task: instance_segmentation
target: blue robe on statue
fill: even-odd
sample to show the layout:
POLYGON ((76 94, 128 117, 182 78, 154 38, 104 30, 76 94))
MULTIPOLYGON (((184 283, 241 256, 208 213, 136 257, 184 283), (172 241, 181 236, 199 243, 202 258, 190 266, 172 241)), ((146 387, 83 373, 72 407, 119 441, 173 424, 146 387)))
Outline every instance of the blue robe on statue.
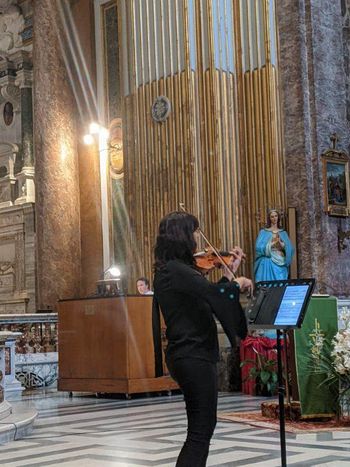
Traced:
POLYGON ((276 250, 273 249, 272 244, 273 232, 267 229, 262 229, 259 233, 255 247, 255 255, 256 255, 254 267, 255 277, 255 282, 273 280, 283 280, 288 278, 289 269, 294 253, 294 248, 291 243, 286 231, 282 230, 278 232, 280 238, 284 243, 284 255, 279 254, 276 250))

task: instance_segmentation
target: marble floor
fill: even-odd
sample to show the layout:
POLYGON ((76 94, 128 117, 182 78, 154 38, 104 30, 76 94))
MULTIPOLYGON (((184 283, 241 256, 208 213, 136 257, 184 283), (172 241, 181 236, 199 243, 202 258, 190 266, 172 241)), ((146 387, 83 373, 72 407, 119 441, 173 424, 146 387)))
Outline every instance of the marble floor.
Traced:
MULTIPOLYGON (((128 401, 120 399, 96 398, 92 396, 76 396, 69 398, 67 393, 52 391, 46 393, 39 393, 23 396, 22 403, 36 406, 39 414, 30 437, 0 446, 0 465, 18 467, 30 466, 41 467, 47 466, 78 467, 125 467, 148 466, 169 467, 175 465, 175 460, 185 437, 186 429, 186 421, 183 400, 181 395, 142 398, 138 397, 128 401)), ((261 429, 238 423, 218 422, 211 447, 207 465, 218 467, 241 466, 265 466, 272 467, 280 465, 280 456, 279 433, 268 429, 261 429)), ((301 467, 311 466, 336 467, 350 466, 350 432, 331 432, 315 434, 287 434, 288 466, 301 467)), ((221 394, 219 400, 219 411, 236 411, 255 410, 259 403, 259 399, 239 394, 221 394)))

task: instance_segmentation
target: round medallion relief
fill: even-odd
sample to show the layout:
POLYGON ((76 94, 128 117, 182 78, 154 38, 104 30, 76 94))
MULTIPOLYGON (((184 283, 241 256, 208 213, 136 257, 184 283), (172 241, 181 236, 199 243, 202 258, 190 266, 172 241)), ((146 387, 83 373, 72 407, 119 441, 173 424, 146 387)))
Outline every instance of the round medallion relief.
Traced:
POLYGON ((151 113, 152 111, 152 118, 157 122, 163 122, 166 120, 170 113, 171 109, 171 104, 169 100, 166 96, 158 96, 155 100, 152 106, 151 113))

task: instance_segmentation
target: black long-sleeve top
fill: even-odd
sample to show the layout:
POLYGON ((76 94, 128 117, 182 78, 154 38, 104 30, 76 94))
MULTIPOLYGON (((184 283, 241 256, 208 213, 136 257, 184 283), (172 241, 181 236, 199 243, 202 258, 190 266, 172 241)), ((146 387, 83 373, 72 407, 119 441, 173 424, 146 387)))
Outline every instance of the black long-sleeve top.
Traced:
MULTIPOLYGON (((231 345, 235 345, 235 339, 236 335, 242 338, 246 337, 247 329, 245 316, 239 301, 239 287, 237 283, 228 281, 215 284, 210 282, 199 272, 193 267, 186 264, 179 260, 171 260, 163 267, 156 271, 154 279, 154 297, 160 308, 167 326, 166 333, 168 344, 166 351, 167 359, 173 359, 190 356, 216 362, 219 357, 219 349, 216 324, 213 314, 217 317, 230 341, 231 345)), ((154 330, 159 328, 159 310, 157 315, 158 306, 154 306, 153 325, 154 330)), ((157 347, 157 339, 155 339, 155 347, 157 347)))

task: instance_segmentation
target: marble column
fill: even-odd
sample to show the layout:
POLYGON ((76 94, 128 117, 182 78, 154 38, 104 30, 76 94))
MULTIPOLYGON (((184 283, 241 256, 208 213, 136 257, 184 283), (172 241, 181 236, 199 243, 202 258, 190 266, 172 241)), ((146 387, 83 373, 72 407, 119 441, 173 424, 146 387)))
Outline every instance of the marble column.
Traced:
MULTIPOLYGON (((82 265, 81 288, 82 296, 87 296, 96 291, 96 281, 100 279, 103 272, 103 246, 101 216, 101 202, 100 163, 100 154, 93 145, 91 146, 80 144, 78 149, 79 155, 80 204, 81 208, 81 245, 82 265)), ((86 67, 86 80, 91 80, 92 89, 96 90, 95 32, 93 27, 94 13, 94 4, 85 0, 76 0, 70 3, 70 9, 76 32, 83 55, 86 67)), ((83 97, 83 88, 78 88, 81 102, 83 106, 83 117, 80 128, 80 135, 87 133, 89 123, 98 119, 97 114, 93 115, 89 113, 93 99, 88 102, 83 97)))
MULTIPOLYGON (((278 17, 280 50, 280 75, 282 94, 282 110, 284 118, 284 140, 286 163, 287 196, 288 204, 297 208, 298 250, 299 257, 298 268, 300 277, 316 277, 319 291, 340 295, 350 295, 350 284, 348 280, 350 269, 347 252, 338 253, 337 244, 337 232, 339 220, 324 213, 324 189, 322 175, 321 153, 330 146, 330 134, 336 132, 340 137, 340 148, 347 149, 349 145, 348 122, 346 118, 345 82, 341 0, 278 0, 276 4, 278 17)), ((349 229, 349 220, 343 220, 343 229, 349 229)))
POLYGON ((33 158, 33 132, 32 109, 32 89, 29 87, 23 87, 21 90, 21 105, 23 118, 22 119, 22 138, 23 150, 24 162, 25 166, 33 166, 34 161, 33 158), (25 115, 23 115, 23 110, 25 111, 25 115))
POLYGON ((79 296, 81 267, 79 188, 76 119, 77 109, 70 81, 65 66, 61 48, 63 35, 56 1, 48 0, 35 0, 34 5, 33 63, 34 69, 34 136, 36 187, 36 236, 38 308, 56 308, 57 299, 79 296))
POLYGON ((33 114, 32 91, 33 80, 32 63, 31 55, 27 51, 21 50, 11 55, 11 60, 15 66, 16 70, 16 76, 15 83, 18 87, 20 91, 19 97, 20 101, 21 129, 21 172, 16 175, 18 183, 18 196, 14 204, 35 203, 34 163, 33 142, 33 114))
POLYGON ((26 167, 30 167, 34 166, 33 145, 33 115, 32 92, 33 79, 32 78, 32 60, 28 52, 22 50, 11 55, 11 61, 15 64, 16 70, 16 76, 15 83, 20 89, 21 126, 22 153, 23 165, 26 167))

